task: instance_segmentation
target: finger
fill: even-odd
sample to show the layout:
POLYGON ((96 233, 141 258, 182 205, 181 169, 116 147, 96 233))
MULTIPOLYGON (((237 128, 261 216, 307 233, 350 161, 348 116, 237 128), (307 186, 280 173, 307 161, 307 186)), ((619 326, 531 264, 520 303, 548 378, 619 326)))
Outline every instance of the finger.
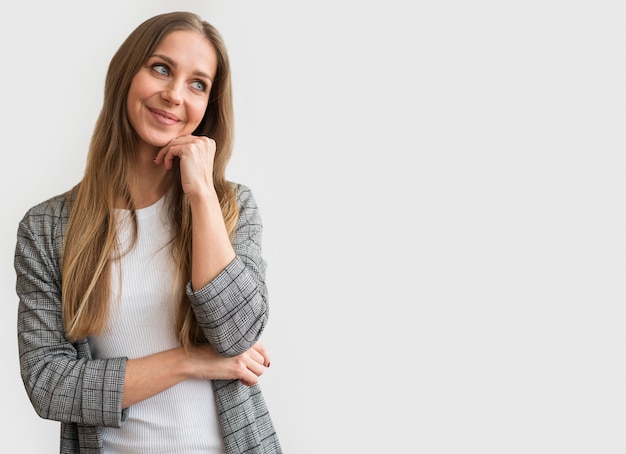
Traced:
POLYGON ((247 353, 249 359, 248 361, 248 365, 257 364, 264 367, 266 366, 266 360, 264 356, 259 352, 253 348, 251 348, 247 353))
POLYGON ((254 385, 258 382, 258 378, 255 382, 250 382, 246 380, 242 379, 241 378, 240 382, 246 386, 250 386, 249 387, 254 385))
POLYGON ((174 158, 178 155, 173 152, 173 148, 169 148, 171 149, 164 155, 163 161, 165 168, 169 170, 169 169, 173 168, 174 158))
POLYGON ((265 345, 260 342, 257 342, 254 346, 253 344, 253 349, 261 355, 262 359, 260 362, 266 367, 270 367, 270 359, 269 354, 266 348, 265 349, 265 345))
POLYGON ((252 362, 248 367, 248 372, 244 378, 247 380, 250 380, 246 377, 251 377, 251 375, 253 375, 258 379, 265 371, 265 367, 262 363, 252 362))
POLYGON ((171 141, 160 150, 154 160, 154 163, 158 165, 159 164, 163 163, 168 170, 172 168, 174 161, 176 157, 181 157, 185 149, 185 145, 186 146, 192 143, 184 139, 176 138, 171 141))
POLYGON ((164 162, 165 156, 170 152, 171 148, 171 142, 168 144, 160 149, 153 161, 154 163, 158 165, 164 162))
POLYGON ((255 362, 256 365, 246 370, 241 376, 240 381, 247 386, 252 386, 259 382, 259 378, 263 372, 263 366, 255 362))

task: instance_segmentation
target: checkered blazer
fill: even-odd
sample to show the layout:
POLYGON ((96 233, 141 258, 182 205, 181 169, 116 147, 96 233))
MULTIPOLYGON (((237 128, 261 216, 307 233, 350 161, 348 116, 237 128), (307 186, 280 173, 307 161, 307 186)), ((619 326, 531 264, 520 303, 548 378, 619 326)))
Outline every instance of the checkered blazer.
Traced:
MULTIPOLYGON (((65 195, 59 195, 30 208, 19 224, 14 262, 17 277, 16 286, 19 302, 17 331, 21 374, 28 395, 39 417, 61 422, 60 453, 100 453, 103 447, 101 426, 122 427, 130 410, 121 408, 123 381, 127 358, 96 359, 92 357, 87 338, 74 343, 66 339, 63 327, 61 299, 61 263, 64 236, 68 219, 65 195)), ((260 337, 268 318, 267 293, 265 283, 265 263, 261 255, 262 224, 257 206, 250 189, 238 184, 237 196, 240 209, 240 216, 232 243, 237 256, 220 275, 205 287, 194 292, 188 284, 187 294, 198 321, 208 339, 217 351, 226 356, 235 356, 249 349, 260 337)), ((239 380, 213 380, 218 415, 226 450, 230 454, 249 453, 262 454, 283 452, 258 384, 251 387, 241 384, 239 380)))

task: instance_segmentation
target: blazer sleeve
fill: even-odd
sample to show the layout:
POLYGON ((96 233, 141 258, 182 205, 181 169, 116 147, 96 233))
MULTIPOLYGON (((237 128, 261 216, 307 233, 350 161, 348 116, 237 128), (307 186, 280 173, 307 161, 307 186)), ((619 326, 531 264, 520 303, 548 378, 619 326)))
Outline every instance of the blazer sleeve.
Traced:
POLYGON ((258 207, 250 189, 243 185, 238 185, 237 196, 240 213, 231 242, 237 256, 221 273, 203 288, 193 291, 191 283, 187 283, 187 294, 197 320, 209 342, 220 354, 231 357, 243 353, 258 341, 266 325, 269 313, 267 290, 265 280, 266 263, 262 256, 262 223, 258 207))
POLYGON ((60 261, 64 231, 67 215, 64 208, 63 198, 58 197, 30 209, 19 223, 14 260, 16 275, 16 290, 19 298, 17 324, 18 347, 21 376, 28 396, 37 414, 42 418, 85 425, 121 427, 126 418, 128 410, 121 410, 121 404, 126 358, 99 360, 92 359, 87 340, 74 343, 66 339, 62 319, 60 261))

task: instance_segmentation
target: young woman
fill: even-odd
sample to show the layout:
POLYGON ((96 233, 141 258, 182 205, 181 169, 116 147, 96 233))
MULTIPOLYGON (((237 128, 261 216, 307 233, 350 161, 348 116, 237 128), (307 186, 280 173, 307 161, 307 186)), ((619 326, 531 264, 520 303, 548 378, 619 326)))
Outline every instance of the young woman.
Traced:
POLYGON ((92 136, 84 178, 73 188, 30 209, 19 224, 15 257, 19 302, 18 333, 21 373, 29 397, 39 416, 61 422, 60 453, 278 453, 282 450, 257 381, 270 364, 268 352, 259 340, 269 317, 264 262, 261 253, 262 225, 253 195, 247 187, 226 180, 225 171, 233 144, 233 116, 229 60, 219 31, 193 13, 178 12, 159 15, 143 22, 126 39, 109 63, 103 105, 92 136))

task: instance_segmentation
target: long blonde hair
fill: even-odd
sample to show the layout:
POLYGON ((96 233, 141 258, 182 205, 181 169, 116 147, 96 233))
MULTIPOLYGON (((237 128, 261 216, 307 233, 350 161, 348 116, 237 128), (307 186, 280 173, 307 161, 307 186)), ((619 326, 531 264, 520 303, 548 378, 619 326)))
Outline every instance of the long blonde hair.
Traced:
MULTIPOLYGON (((232 234, 239 215, 234 186, 226 180, 225 173, 233 148, 233 110, 230 65, 223 39, 215 28, 195 14, 186 12, 174 12, 155 16, 140 24, 124 41, 111 60, 106 77, 103 105, 91 139, 84 176, 80 182, 66 194, 70 215, 65 237, 62 264, 62 284, 63 318, 68 339, 76 340, 101 332, 108 318, 109 310, 111 262, 119 255, 117 244, 115 203, 121 199, 130 210, 136 238, 136 224, 135 211, 127 183, 137 137, 129 122, 126 109, 127 96, 132 79, 165 36, 174 30, 191 30, 201 32, 215 48, 218 58, 217 72, 211 90, 205 115, 194 134, 213 138, 217 145, 213 171, 213 178, 228 233, 232 234)), ((167 200, 169 214, 175 233, 172 245, 178 278, 176 283, 180 296, 176 327, 181 344, 187 348, 205 340, 193 314, 185 293, 185 286, 191 274, 191 212, 189 203, 182 190, 179 171, 169 172, 172 181, 167 200)))

